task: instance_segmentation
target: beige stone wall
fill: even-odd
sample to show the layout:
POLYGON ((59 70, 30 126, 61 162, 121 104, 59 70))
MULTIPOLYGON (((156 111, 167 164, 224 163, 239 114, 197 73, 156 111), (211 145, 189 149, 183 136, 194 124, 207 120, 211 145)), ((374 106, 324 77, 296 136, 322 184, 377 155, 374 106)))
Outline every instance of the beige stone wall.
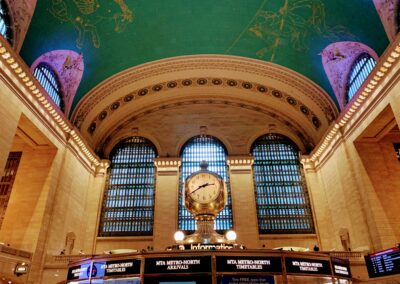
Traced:
POLYGON ((323 250, 342 249, 339 233, 341 228, 348 228, 350 236, 350 244, 352 249, 369 249, 373 251, 393 246, 400 240, 399 231, 399 208, 397 204, 400 197, 399 175, 398 175, 400 164, 396 157, 392 142, 400 142, 400 136, 398 127, 400 120, 400 84, 398 79, 399 73, 397 67, 386 81, 371 97, 373 97, 362 107, 363 115, 357 117, 345 127, 339 129, 336 139, 316 162, 316 168, 312 165, 306 165, 307 179, 313 200, 318 231, 323 250))
POLYGON ((382 209, 385 213, 386 221, 391 227, 380 227, 380 234, 384 239, 388 238, 388 242, 395 240, 400 240, 400 216, 398 203, 400 199, 400 163, 394 151, 393 142, 400 142, 400 135, 396 133, 387 135, 378 142, 364 143, 357 143, 357 149, 376 193, 377 201, 382 205, 382 209))
POLYGON ((93 248, 93 242, 97 226, 97 211, 98 205, 94 202, 96 209, 93 215, 87 213, 91 211, 93 196, 100 196, 104 181, 104 176, 94 176, 95 171, 87 167, 76 151, 74 141, 62 136, 56 126, 47 124, 36 111, 28 106, 4 80, 0 80, 0 120, 2 125, 0 139, 0 167, 2 173, 10 151, 22 151, 22 156, 0 234, 0 240, 16 248, 33 252, 33 257, 29 277, 29 283, 39 283, 43 269, 45 254, 58 254, 65 246, 65 237, 68 232, 74 232, 76 236, 73 253, 77 253, 80 249, 92 252, 93 248))

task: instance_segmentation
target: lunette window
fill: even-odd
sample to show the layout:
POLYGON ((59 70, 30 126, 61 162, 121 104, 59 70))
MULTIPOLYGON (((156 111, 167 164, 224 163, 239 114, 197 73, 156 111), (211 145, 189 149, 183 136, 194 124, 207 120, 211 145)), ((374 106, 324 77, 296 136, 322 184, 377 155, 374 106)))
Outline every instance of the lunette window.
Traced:
POLYGON ((355 61, 353 64, 349 74, 347 86, 346 102, 347 104, 356 93, 375 66, 376 62, 370 55, 366 53, 362 53, 355 61))
POLYGON ((228 169, 226 158, 227 156, 227 152, 223 144, 219 140, 214 137, 206 135, 201 135, 192 138, 182 147, 181 154, 181 164, 179 181, 178 220, 178 228, 189 233, 194 231, 196 228, 195 220, 189 211, 187 211, 184 205, 184 199, 182 195, 185 179, 191 174, 200 170, 200 163, 205 160, 208 164, 208 170, 216 173, 222 177, 226 183, 228 192, 227 205, 219 214, 215 222, 215 228, 217 232, 221 233, 233 228, 232 207, 228 169))
POLYGON ((308 193, 299 158, 297 146, 288 138, 282 135, 276 134, 268 134, 258 138, 252 145, 251 152, 254 158, 254 162, 253 166, 256 202, 257 214, 259 230, 259 234, 281 234, 304 233, 314 233, 314 226, 308 193))
POLYGON ((148 140, 142 137, 132 137, 122 141, 115 146, 110 155, 110 159, 111 163, 108 174, 108 178, 104 195, 99 232, 99 236, 116 236, 139 235, 152 235, 154 218, 155 169, 154 160, 157 155, 155 146, 148 140))
POLYGON ((38 64, 34 71, 34 75, 41 85, 46 91, 50 96, 56 105, 63 111, 64 110, 63 93, 62 95, 61 85, 57 76, 55 72, 51 66, 43 62, 38 64))

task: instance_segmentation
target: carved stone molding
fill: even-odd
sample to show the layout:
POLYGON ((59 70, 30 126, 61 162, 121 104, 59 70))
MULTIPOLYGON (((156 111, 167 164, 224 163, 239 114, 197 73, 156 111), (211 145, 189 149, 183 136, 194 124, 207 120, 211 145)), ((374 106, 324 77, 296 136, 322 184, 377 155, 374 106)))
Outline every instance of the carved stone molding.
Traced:
POLYGON ((99 164, 96 166, 95 175, 97 177, 104 177, 106 175, 108 167, 109 168, 111 164, 112 163, 108 160, 101 160, 99 164))
POLYGON ((156 158, 154 162, 157 168, 157 175, 164 176, 175 176, 179 174, 179 170, 181 163, 181 159, 179 158, 174 158, 164 157, 162 158, 156 158))
POLYGON ((254 158, 250 156, 229 156, 227 160, 227 163, 229 167, 231 173, 236 174, 250 174, 252 170, 252 166, 254 161, 254 158))

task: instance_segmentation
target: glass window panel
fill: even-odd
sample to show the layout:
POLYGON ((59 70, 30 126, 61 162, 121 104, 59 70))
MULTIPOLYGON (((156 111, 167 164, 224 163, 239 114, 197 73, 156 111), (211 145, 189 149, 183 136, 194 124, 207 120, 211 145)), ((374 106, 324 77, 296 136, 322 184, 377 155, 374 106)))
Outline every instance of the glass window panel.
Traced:
POLYGON ((10 152, 6 164, 3 175, 0 179, 0 228, 2 224, 5 214, 7 208, 13 185, 16 175, 19 164, 22 154, 22 152, 10 152))
POLYGON ((11 23, 11 19, 6 1, 2 0, 0 0, 0 34, 12 45, 13 35, 12 27, 11 23))
POLYGON ((184 199, 182 195, 185 179, 191 174, 200 170, 200 164, 204 159, 208 164, 208 170, 219 174, 224 180, 226 182, 228 194, 227 203, 226 207, 220 212, 216 219, 215 226, 216 231, 222 233, 222 232, 233 228, 232 208, 231 201, 228 167, 226 160, 227 153, 225 148, 221 142, 212 136, 202 135, 190 139, 183 147, 181 153, 181 164, 179 184, 178 217, 178 228, 189 233, 194 232, 196 225, 194 219, 191 213, 187 211, 184 205, 184 199))
POLYGON ((370 55, 366 53, 362 53, 355 61, 351 69, 348 78, 347 88, 346 101, 347 104, 356 93, 370 73, 373 69, 376 63, 374 59, 370 55))
POLYGON ((61 90, 61 86, 58 79, 56 74, 52 68, 52 67, 47 64, 42 62, 35 69, 33 74, 41 85, 46 91, 52 99, 57 106, 58 106, 62 111, 64 107, 63 104, 63 96, 61 90))
POLYGON ((149 235, 152 235, 153 229, 153 222, 155 182, 155 169, 154 160, 156 156, 156 149, 152 143, 146 139, 141 137, 132 137, 122 141, 116 145, 110 155, 111 165, 109 169, 106 189, 104 194, 102 212, 99 232, 99 236, 149 235))
POLYGON ((257 139, 252 146, 251 152, 254 158, 253 168, 259 233, 264 234, 314 233, 314 227, 308 193, 301 166, 296 145, 290 140, 284 136, 277 134, 268 134, 257 139))

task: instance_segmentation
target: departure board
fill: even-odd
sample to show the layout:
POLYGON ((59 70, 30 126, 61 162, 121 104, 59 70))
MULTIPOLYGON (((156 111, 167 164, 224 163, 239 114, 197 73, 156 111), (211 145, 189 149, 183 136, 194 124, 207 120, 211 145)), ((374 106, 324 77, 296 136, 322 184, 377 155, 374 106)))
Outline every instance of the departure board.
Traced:
POLYGON ((400 248, 393 248, 371 254, 365 256, 365 259, 370 279, 371 278, 391 275, 400 274, 400 248))

